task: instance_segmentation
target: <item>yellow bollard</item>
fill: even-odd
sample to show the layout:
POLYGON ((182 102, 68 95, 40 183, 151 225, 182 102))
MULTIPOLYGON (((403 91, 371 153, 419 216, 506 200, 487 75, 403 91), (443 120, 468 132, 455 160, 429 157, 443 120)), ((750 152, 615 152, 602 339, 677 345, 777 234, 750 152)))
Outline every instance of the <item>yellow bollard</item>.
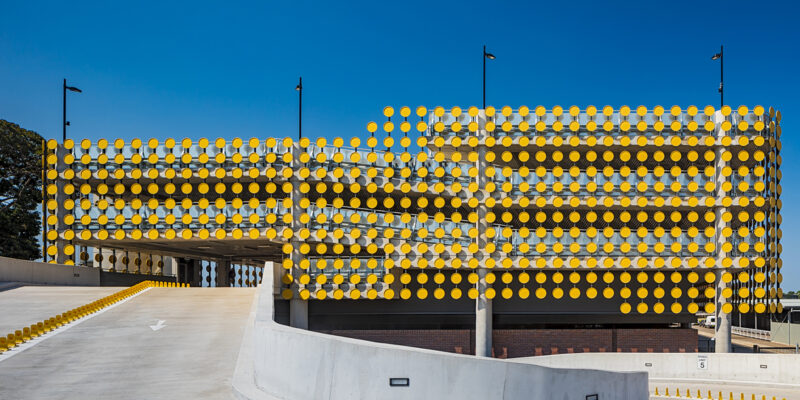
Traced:
POLYGON ((7 339, 4 337, 0 337, 0 353, 1 353, 5 352, 8 348, 7 343, 7 339))
POLYGON ((37 331, 40 336, 46 333, 46 332, 44 328, 44 324, 43 322, 39 322, 35 325, 37 326, 37 331))
POLYGON ((30 332, 31 338, 35 338, 39 336, 39 334, 38 329, 36 324, 32 324, 30 327, 30 332))
POLYGON ((657 396, 659 395, 658 388, 659 387, 655 387, 655 391, 654 395, 657 396))
POLYGON ((676 393, 675 397, 681 398, 679 397, 681 397, 680 393, 680 389, 678 388, 677 387, 675 391, 676 393))
POLYGON ((13 333, 9 333, 7 336, 7 348, 10 348, 8 349, 15 347, 16 345, 15 335, 13 333))
POLYGON ((22 331, 22 333, 23 341, 27 341, 31 340, 31 332, 29 327, 24 327, 22 331))
POLYGON ((18 345, 22 344, 24 342, 23 337, 22 331, 20 330, 16 330, 14 334, 15 338, 15 343, 18 345))
POLYGON ((687 398, 691 398, 691 394, 690 389, 687 388, 686 396, 687 398))
POLYGON ((667 386, 665 389, 665 396, 669 397, 669 389, 667 386))

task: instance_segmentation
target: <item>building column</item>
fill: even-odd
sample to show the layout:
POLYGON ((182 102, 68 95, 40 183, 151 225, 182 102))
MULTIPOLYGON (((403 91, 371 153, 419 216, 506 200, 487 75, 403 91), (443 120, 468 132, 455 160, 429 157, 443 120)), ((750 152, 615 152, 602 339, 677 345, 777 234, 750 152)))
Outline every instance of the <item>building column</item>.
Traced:
MULTIPOLYGON (((728 163, 721 158, 726 148, 718 144, 715 149, 715 183, 716 189, 715 208, 716 260, 717 271, 716 276, 715 315, 716 319, 715 326, 715 353, 731 353, 731 313, 724 313, 721 308, 727 301, 722 295, 723 290, 727 287, 727 283, 723 281, 722 277, 726 270, 721 263, 727 256, 722 247, 727 240, 722 234, 723 229, 728 228, 728 223, 723 220, 723 215, 728 209, 721 204, 723 198, 727 196, 726 192, 722 189, 722 184, 726 179, 722 174, 722 170, 728 163)), ((725 118, 719 110, 714 115, 715 119, 717 142, 727 133, 721 129, 721 125, 725 118)))
POLYGON ((303 211, 300 206, 300 200, 303 197, 299 187, 301 183, 298 174, 298 172, 302 165, 299 158, 302 151, 298 142, 292 143, 292 161, 290 164, 293 171, 290 181, 292 185, 291 199, 292 203, 292 210, 291 208, 292 219, 291 228, 293 232, 291 241, 292 247, 291 259, 292 263, 292 275, 294 279, 293 288, 296 293, 294 297, 290 300, 289 309, 290 316, 289 317, 290 326, 301 329, 308 329, 308 301, 298 298, 300 287, 297 281, 298 277, 304 273, 299 265, 303 258, 300 249, 302 242, 299 238, 298 233, 302 227, 299 219, 303 211))
POLYGON ((227 258, 216 260, 216 287, 230 287, 230 276, 229 274, 231 266, 231 259, 227 258))
POLYGON ((485 143, 487 133, 484 127, 486 121, 485 110, 480 110, 478 117, 480 129, 478 133, 479 142, 478 155, 476 166, 478 171, 477 182, 479 190, 478 196, 480 201, 476 211, 478 219, 476 227, 478 231, 477 241, 481 262, 477 271, 479 278, 477 286, 478 294, 475 305, 475 355, 481 357, 492 357, 492 335, 493 331, 492 318, 492 299, 487 298, 486 293, 487 289, 491 287, 485 278, 489 271, 485 266, 485 261, 490 255, 485 252, 487 241, 486 233, 487 225, 486 216, 488 212, 488 208, 485 203, 488 193, 485 189, 487 181, 485 171, 487 166, 486 155, 487 151, 485 143))
POLYGON ((57 193, 55 195, 57 207, 55 211, 57 219, 56 227, 59 237, 56 242, 57 253, 55 257, 56 264, 64 264, 72 257, 65 255, 65 247, 70 243, 60 238, 63 232, 71 227, 64 223, 64 219, 68 212, 64 206, 67 196, 64 192, 65 181, 61 176, 68 167, 64 162, 64 156, 69 152, 61 143, 56 150, 57 160, 56 169, 58 173, 56 180, 57 193))

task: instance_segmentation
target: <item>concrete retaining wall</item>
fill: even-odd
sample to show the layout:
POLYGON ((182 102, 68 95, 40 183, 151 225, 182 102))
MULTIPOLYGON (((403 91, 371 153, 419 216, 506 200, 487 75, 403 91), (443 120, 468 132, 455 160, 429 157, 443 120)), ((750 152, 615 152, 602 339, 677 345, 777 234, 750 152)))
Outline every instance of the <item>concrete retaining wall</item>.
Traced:
POLYGON ((131 274, 102 271, 98 268, 47 263, 9 258, 0 256, 0 282, 16 282, 30 284, 75 286, 131 286, 144 280, 152 280, 170 282, 174 282, 176 277, 139 274, 131 274))
POLYGON ((648 399, 647 374, 643 372, 622 373, 584 369, 560 369, 495 359, 475 357, 339 337, 293 328, 278 324, 273 320, 274 286, 272 274, 266 273, 260 289, 258 308, 254 325, 253 378, 258 389, 269 396, 289 400, 314 399, 420 399, 424 398, 503 399, 584 399, 588 395, 597 394, 599 399, 648 399), (389 378, 408 378, 411 384, 406 387, 390 387, 389 378))
POLYGON ((514 360, 535 365, 554 367, 602 368, 613 371, 647 371, 651 379, 690 379, 736 381, 787 384, 800 384, 800 356, 789 354, 753 354, 677 353, 583 353, 579 354, 557 355, 519 358, 514 360), (705 368, 701 368, 701 361, 705 361, 705 368))
POLYGON ((98 286, 100 281, 100 273, 99 269, 86 267, 71 266, 16 259, 4 257, 0 257, 0 281, 9 282, 15 282, 37 284, 81 286, 98 286))

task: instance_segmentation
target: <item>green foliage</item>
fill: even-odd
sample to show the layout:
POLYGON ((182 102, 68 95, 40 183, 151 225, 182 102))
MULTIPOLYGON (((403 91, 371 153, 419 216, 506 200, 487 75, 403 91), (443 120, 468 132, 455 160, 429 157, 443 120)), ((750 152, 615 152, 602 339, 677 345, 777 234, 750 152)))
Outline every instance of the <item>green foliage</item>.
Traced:
POLYGON ((40 214, 36 211, 42 200, 41 189, 42 159, 42 137, 35 132, 24 129, 13 123, 0 119, 0 256, 27 259, 35 259, 40 257, 38 237, 41 227, 40 214))

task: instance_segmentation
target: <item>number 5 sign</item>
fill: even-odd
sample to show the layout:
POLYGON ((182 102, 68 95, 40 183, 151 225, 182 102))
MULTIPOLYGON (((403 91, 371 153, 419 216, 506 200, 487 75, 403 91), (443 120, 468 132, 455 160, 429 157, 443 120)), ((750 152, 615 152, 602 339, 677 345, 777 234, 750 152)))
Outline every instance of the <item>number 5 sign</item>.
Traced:
POLYGON ((708 357, 704 355, 699 355, 697 359, 697 369, 702 370, 706 370, 708 366, 708 357))

